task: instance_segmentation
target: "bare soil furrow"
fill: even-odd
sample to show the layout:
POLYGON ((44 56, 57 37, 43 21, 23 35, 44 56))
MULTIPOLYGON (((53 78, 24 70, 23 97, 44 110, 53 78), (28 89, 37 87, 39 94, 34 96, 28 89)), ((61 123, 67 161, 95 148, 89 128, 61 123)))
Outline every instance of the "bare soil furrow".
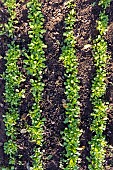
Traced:
MULTIPOLYGON (((40 0, 42 3, 42 12, 45 18, 44 28, 46 31, 42 40, 48 46, 45 50, 46 63, 45 61, 46 68, 43 71, 43 82, 45 85, 40 104, 41 114, 42 114, 41 118, 45 118, 43 140, 43 145, 41 149, 43 155, 42 158, 43 166, 44 170, 60 170, 60 160, 64 158, 66 152, 63 143, 62 135, 60 133, 68 126, 64 122, 66 116, 65 113, 67 99, 66 99, 64 82, 66 81, 64 64, 59 59, 61 52, 62 54, 61 47, 66 43, 63 43, 64 40, 63 35, 65 28, 64 20, 67 14, 69 9, 66 9, 64 3, 68 0, 40 0)), ((30 44, 31 40, 28 34, 30 30, 28 15, 29 12, 26 4, 31 0, 16 0, 17 5, 15 10, 17 15, 14 20, 14 33, 12 37, 9 37, 7 29, 5 33, 5 23, 8 23, 10 16, 7 11, 7 9, 1 1, 0 2, 0 167, 8 167, 8 157, 4 153, 4 142, 6 142, 8 138, 5 133, 5 126, 3 120, 3 116, 7 110, 8 105, 4 102, 5 82, 1 75, 5 72, 6 66, 5 67, 6 62, 4 58, 8 49, 8 46, 13 40, 16 45, 19 45, 20 50, 26 49, 25 50, 20 57, 17 63, 19 70, 25 79, 25 81, 21 83, 19 91, 24 90, 26 91, 22 97, 20 106, 18 109, 19 116, 20 118, 16 124, 18 152, 15 156, 16 158, 15 170, 29 170, 33 163, 31 157, 34 153, 33 149, 37 146, 36 143, 30 141, 30 136, 26 129, 27 126, 32 126, 32 121, 29 115, 29 112, 32 108, 34 100, 31 90, 31 86, 30 79, 34 79, 36 78, 28 74, 25 67, 24 69, 25 52, 30 55, 28 44, 30 44), (4 31, 3 36, 1 32, 4 31)), ((78 165, 80 170, 88 170, 88 163, 87 157, 90 157, 90 145, 89 143, 94 134, 92 133, 90 129, 92 121, 91 113, 93 112, 93 106, 91 102, 92 86, 92 82, 96 75, 96 70, 93 53, 93 42, 98 34, 96 20, 98 20, 102 8, 98 6, 99 0, 76 0, 76 12, 74 32, 75 32, 76 43, 75 47, 78 60, 78 77, 80 81, 79 102, 80 100, 80 121, 81 119, 80 127, 83 131, 82 135, 80 138, 80 158, 78 165)), ((108 44, 108 50, 107 52, 111 57, 107 64, 106 71, 107 69, 107 75, 106 82, 107 86, 105 98, 103 100, 109 103, 110 107, 107 112, 108 117, 106 129, 104 134, 108 143, 106 150, 106 158, 104 166, 106 170, 113 170, 113 134, 112 136, 113 128, 113 9, 113 1, 111 0, 110 8, 107 8, 106 13, 109 17, 108 29, 105 38, 108 44)))
POLYGON ((59 61, 59 57, 61 52, 61 44, 63 40, 64 17, 65 17, 63 5, 63 0, 58 1, 54 0, 52 0, 48 2, 43 1, 42 11, 44 15, 45 19, 45 27, 46 31, 44 39, 45 44, 47 45, 47 49, 45 50, 46 62, 46 69, 44 70, 43 81, 45 84, 45 86, 43 94, 43 99, 41 103, 42 115, 42 117, 46 118, 45 124, 44 127, 44 140, 42 149, 43 153, 43 166, 45 170, 59 170, 60 160, 64 151, 62 144, 63 143, 62 138, 60 134, 60 132, 64 130, 64 124, 63 122, 65 117, 64 114, 64 110, 62 101, 65 99, 64 90, 64 80, 65 82, 64 73, 65 70, 63 64, 59 61))
POLYGON ((20 46, 20 49, 26 48, 24 49, 28 50, 28 44, 30 44, 30 39, 28 33, 29 29, 30 31, 29 23, 28 14, 28 10, 26 5, 28 1, 29 0, 25 0, 24 3, 22 0, 18 0, 17 2, 16 13, 17 14, 16 17, 17 15, 16 20, 18 21, 17 25, 16 23, 14 27, 15 29, 14 36, 15 44, 20 46))
MULTIPOLYGON (((20 91, 24 89, 25 91, 23 98, 22 98, 20 107, 18 108, 19 112, 20 119, 19 120, 17 123, 17 136, 18 152, 16 158, 16 162, 15 169, 18 170, 27 170, 32 166, 32 162, 31 155, 33 155, 33 149, 35 145, 35 144, 30 142, 30 138, 29 134, 26 130, 26 125, 32 125, 32 123, 31 119, 28 115, 29 112, 32 107, 33 103, 33 96, 31 92, 31 85, 30 80, 31 76, 28 75, 27 72, 24 67, 24 60, 26 57, 22 54, 19 59, 17 63, 18 67, 20 71, 24 76, 25 77, 25 81, 21 83, 20 87, 20 91)), ((14 24, 14 30, 15 28, 14 35, 14 40, 16 45, 19 45, 20 50, 21 50, 25 49, 27 52, 28 48, 28 44, 30 44, 30 40, 31 40, 29 37, 28 32, 30 29, 29 24, 28 13, 27 4, 28 0, 26 0, 23 2, 22 0, 18 0, 17 2, 16 13, 16 20, 19 22, 16 24, 14 24)))
MULTIPOLYGON (((3 120, 3 116, 5 113, 5 108, 4 95, 3 95, 5 88, 5 82, 2 78, 2 76, 0 76, 0 167, 3 166, 7 166, 8 162, 8 158, 7 157, 4 153, 4 142, 6 142, 7 138, 5 132, 5 126, 3 120)), ((1 35, 0 36, 0 75, 2 75, 5 70, 5 64, 6 62, 4 58, 6 52, 8 48, 7 45, 10 41, 7 35, 5 34, 1 35)), ((2 2, 0 0, 0 31, 1 33, 3 29, 4 31, 4 24, 8 22, 9 15, 6 8, 2 2)))
POLYGON ((99 10, 100 10, 97 5, 93 6, 93 1, 89 0, 83 1, 77 0, 77 4, 76 9, 77 13, 77 17, 75 25, 75 35, 77 43, 76 46, 77 51, 76 54, 78 58, 79 65, 78 66, 78 75, 80 82, 80 93, 79 91, 80 99, 79 99, 81 106, 80 105, 81 120, 80 129, 84 129, 82 135, 80 139, 80 147, 82 148, 80 157, 81 161, 79 162, 80 168, 80 170, 84 170, 83 169, 87 170, 88 168, 88 162, 87 157, 89 157, 90 153, 90 146, 88 142, 91 140, 92 134, 91 130, 90 129, 91 121, 91 117, 90 115, 92 111, 92 106, 90 98, 91 96, 91 91, 92 81, 96 73, 92 51, 92 43, 98 32, 96 30, 96 18, 97 20, 99 14, 99 10))

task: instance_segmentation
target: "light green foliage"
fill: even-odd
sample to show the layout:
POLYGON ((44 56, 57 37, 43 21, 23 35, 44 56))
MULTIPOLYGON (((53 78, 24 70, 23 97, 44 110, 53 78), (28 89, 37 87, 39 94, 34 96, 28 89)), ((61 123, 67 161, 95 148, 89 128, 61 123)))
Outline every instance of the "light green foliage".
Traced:
POLYGON ((76 13, 74 7, 76 5, 71 2, 67 7, 71 8, 68 15, 65 20, 65 22, 66 28, 65 26, 66 31, 64 34, 65 39, 64 42, 65 45, 62 48, 62 53, 60 57, 60 60, 62 60, 66 69, 66 73, 65 75, 66 79, 65 86, 66 90, 65 93, 69 102, 67 102, 66 113, 66 118, 64 123, 69 123, 68 128, 65 128, 64 132, 62 132, 62 134, 64 141, 64 145, 66 149, 66 154, 67 160, 64 160, 65 163, 66 161, 66 168, 63 169, 68 170, 77 170, 78 168, 78 161, 80 153, 79 152, 79 146, 80 142, 79 138, 80 138, 82 132, 79 128, 80 122, 80 108, 78 98, 79 100, 79 95, 78 93, 80 89, 79 85, 79 81, 77 77, 77 73, 78 73, 77 69, 78 63, 76 55, 75 46, 76 43, 73 29, 75 22, 75 17, 76 13))
MULTIPOLYGON (((20 103, 21 97, 23 96, 24 92, 24 90, 19 91, 19 86, 21 82, 25 80, 23 76, 21 74, 17 65, 17 62, 19 58, 21 55, 21 53, 19 49, 19 46, 14 45, 14 42, 12 42, 11 45, 8 45, 9 48, 7 52, 6 51, 6 56, 4 57, 6 61, 6 69, 3 75, 3 77, 5 81, 5 94, 4 92, 5 102, 6 102, 8 107, 6 112, 4 116, 3 114, 4 119, 6 134, 8 137, 7 143, 6 141, 4 145, 4 150, 7 155, 9 155, 9 159, 10 169, 14 169, 15 160, 15 156, 17 152, 17 148, 16 139, 17 131, 15 126, 19 118, 18 111, 18 107, 20 103)), ((16 13, 14 12, 16 5, 16 1, 14 0, 6 0, 4 2, 7 8, 10 15, 10 17, 7 24, 4 25, 4 30, 6 34, 7 32, 9 37, 13 37, 13 28, 14 20, 16 16, 16 13)))
POLYGON ((4 24, 4 28, 3 33, 6 33, 7 31, 8 35, 8 36, 13 37, 13 33, 14 29, 13 24, 17 22, 18 21, 14 20, 16 18, 16 14, 15 10, 16 6, 16 0, 3 0, 4 4, 7 8, 10 15, 10 16, 8 21, 9 22, 4 24))
MULTIPOLYGON (((29 51, 31 54, 29 57, 25 51, 26 50, 22 50, 22 56, 24 53, 27 59, 25 60, 24 60, 27 73, 35 77, 35 80, 31 79, 32 88, 31 91, 35 100, 35 102, 33 105, 32 109, 29 114, 31 116, 32 120, 32 126, 27 128, 30 133, 32 141, 36 141, 37 145, 42 145, 43 127, 42 129, 43 124, 43 120, 40 119, 41 114, 39 103, 41 99, 41 96, 44 85, 41 81, 42 77, 42 71, 45 67, 44 61, 45 61, 43 48, 47 47, 43 44, 43 43, 41 39, 43 38, 43 34, 45 31, 43 27, 44 18, 41 12, 41 4, 36 1, 38 0, 31 0, 26 4, 28 5, 29 13, 28 17, 30 21, 29 24, 31 29, 29 32, 29 37, 31 38, 31 42, 29 45, 29 51)), ((18 109, 20 102, 21 98, 24 96, 25 90, 19 91, 19 86, 22 81, 25 81, 24 77, 21 74, 17 66, 17 62, 21 54, 20 49, 19 51, 19 46, 15 46, 13 42, 10 46, 9 44, 9 49, 5 58, 7 62, 6 66, 6 70, 3 76, 6 82, 5 89, 5 101, 6 101, 8 105, 8 109, 5 116, 4 115, 4 120, 6 129, 6 133, 10 140, 7 141, 4 146, 5 153, 9 155, 10 157, 9 163, 12 165, 16 164, 15 163, 15 156, 17 151, 16 136, 17 134, 15 126, 19 117, 18 113, 18 109)), ((7 6, 10 17, 8 22, 5 26, 4 30, 1 31, 3 35, 4 31, 8 33, 9 37, 13 37, 13 33, 14 29, 13 24, 18 22, 15 20, 16 14, 15 9, 16 5, 16 1, 14 0, 10 0, 12 1, 6 0, 8 1, 4 1, 5 5, 7 6)), ((33 168, 33 169, 40 170, 42 169, 41 155, 42 155, 40 151, 40 146, 39 148, 35 148, 35 153, 32 157, 34 161, 33 168)), ((9 167, 13 169, 13 166, 9 167)))
POLYGON ((14 166, 13 166, 9 168, 4 167, 3 166, 1 170, 14 170, 14 166))
POLYGON ((110 4, 111 0, 100 0, 99 3, 99 5, 103 7, 105 10, 110 4))
POLYGON ((29 12, 28 16, 29 20, 29 24, 31 29, 28 33, 29 33, 29 37, 31 38, 31 43, 27 46, 29 47, 29 51, 31 55, 29 55, 24 51, 25 57, 26 55, 26 60, 24 60, 25 65, 25 69, 26 69, 28 74, 32 75, 35 78, 30 80, 30 81, 32 85, 31 91, 33 95, 35 101, 33 105, 32 109, 29 113, 30 116, 32 120, 32 126, 28 127, 28 130, 30 134, 31 138, 32 141, 36 142, 37 146, 40 146, 36 148, 35 147, 35 152, 32 156, 34 162, 33 163, 33 170, 42 170, 42 162, 41 160, 42 154, 40 150, 41 146, 42 146, 43 136, 43 126, 44 122, 41 118, 40 102, 42 98, 42 92, 44 88, 44 84, 42 82, 42 76, 43 70, 45 67, 45 63, 44 65, 45 60, 44 51, 43 49, 46 47, 42 40, 43 36, 43 33, 46 31, 43 29, 44 17, 41 11, 41 3, 38 3, 37 0, 32 0, 28 2, 27 5, 29 12))
POLYGON ((93 120, 90 128, 92 132, 95 132, 95 135, 94 135, 89 143, 91 146, 90 154, 90 158, 88 158, 89 162, 89 166, 88 166, 90 170, 102 170, 104 169, 103 165, 105 157, 105 152, 106 152, 105 148, 107 144, 104 136, 103 133, 106 128, 106 124, 107 116, 106 112, 108 108, 108 104, 102 101, 106 91, 106 85, 105 81, 106 77, 106 65, 107 61, 110 57, 107 53, 107 43, 104 39, 104 36, 106 32, 108 23, 108 17, 105 13, 105 8, 110 4, 110 1, 104 1, 100 0, 99 5, 100 5, 104 8, 103 10, 104 12, 101 12, 99 16, 99 20, 97 22, 97 28, 99 32, 99 34, 94 42, 93 48, 93 52, 95 65, 97 70, 96 71, 97 74, 93 81, 92 88, 92 92, 91 99, 93 106, 93 113, 91 113, 91 115, 93 118, 93 120))
MULTIPOLYGON (((97 28, 99 31, 101 36, 102 35, 103 36, 106 32, 108 21, 108 16, 104 13, 106 12, 102 12, 101 14, 100 12, 99 19, 97 22, 98 25, 97 28)), ((106 43, 105 41, 104 43, 106 43)))
POLYGON ((5 153, 10 156, 9 163, 9 164, 14 165, 15 164, 15 160, 14 153, 17 153, 17 146, 16 142, 14 142, 16 143, 12 142, 12 138, 11 140, 7 140, 9 141, 4 144, 5 153))
POLYGON ((6 55, 5 58, 7 62, 6 65, 6 70, 3 76, 5 80, 5 94, 4 92, 5 101, 8 105, 8 109, 4 116, 5 127, 6 129, 6 134, 9 138, 9 140, 5 143, 4 148, 5 153, 10 156, 9 163, 10 164, 14 165, 15 161, 15 156, 17 151, 16 138, 16 134, 17 134, 15 126, 19 118, 18 111, 18 107, 20 103, 20 100, 24 92, 23 90, 21 91, 19 91, 19 86, 22 81, 24 81, 24 78, 19 71, 18 66, 17 68, 17 63, 18 59, 20 56, 20 51, 18 46, 16 46, 12 43, 13 44, 9 46, 9 50, 8 50, 6 55))

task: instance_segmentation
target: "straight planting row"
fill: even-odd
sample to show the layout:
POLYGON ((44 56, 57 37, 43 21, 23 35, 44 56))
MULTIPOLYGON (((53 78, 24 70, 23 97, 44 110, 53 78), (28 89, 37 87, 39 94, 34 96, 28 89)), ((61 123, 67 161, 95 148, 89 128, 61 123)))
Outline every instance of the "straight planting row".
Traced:
MULTIPOLYGON (((8 108, 5 115, 3 115, 6 129, 7 141, 4 145, 4 151, 9 157, 9 167, 1 169, 5 170, 10 169, 15 169, 15 155, 17 154, 18 146, 16 142, 17 131, 16 126, 17 121, 19 118, 18 108, 21 103, 21 99, 24 98, 25 89, 19 90, 20 84, 25 81, 25 77, 20 73, 17 64, 18 59, 23 55, 25 56, 24 65, 28 75, 30 75, 33 77, 30 81, 32 86, 31 89, 34 99, 34 103, 31 110, 29 112, 32 122, 32 126, 26 126, 26 130, 29 132, 31 140, 36 143, 36 147, 34 149, 34 155, 32 155, 33 165, 31 169, 35 170, 39 170, 43 169, 41 160, 42 154, 40 149, 41 149, 43 138, 43 128, 45 120, 41 119, 41 112, 40 107, 41 95, 44 89, 44 85, 42 82, 42 77, 44 68, 46 67, 44 63, 45 61, 44 48, 46 48, 42 40, 45 30, 43 29, 44 19, 41 10, 41 3, 37 2, 37 0, 30 0, 27 5, 29 12, 28 16, 30 29, 29 34, 30 39, 31 37, 31 42, 28 46, 28 51, 19 49, 19 46, 16 46, 13 39, 14 23, 17 23, 15 10, 16 6, 16 0, 12 0, 10 1, 6 0, 5 3, 6 6, 10 15, 10 18, 8 22, 5 26, 1 34, 7 33, 12 38, 12 42, 9 46, 9 50, 7 52, 5 57, 6 61, 6 70, 2 77, 5 79, 5 93, 4 95, 8 108)), ((78 70, 78 62, 76 54, 75 46, 76 42, 75 40, 73 28, 76 21, 76 5, 73 0, 69 1, 65 5, 70 10, 65 20, 64 44, 62 48, 62 53, 59 60, 62 60, 66 69, 65 78, 66 76, 65 88, 65 92, 68 101, 65 106, 66 112, 66 118, 64 123, 68 125, 62 133, 61 131, 62 137, 64 140, 64 146, 66 150, 65 159, 61 160, 61 164, 60 165, 61 169, 70 170, 74 170, 79 169, 78 165, 80 153, 79 150, 81 150, 80 145, 80 137, 83 131, 79 128, 80 122, 80 116, 79 89, 80 91, 78 76, 77 78, 78 70)), ((103 133, 106 127, 107 114, 106 113, 108 106, 104 101, 103 103, 104 98, 103 97, 106 91, 105 76, 106 78, 106 63, 110 56, 106 55, 107 48, 107 44, 104 39, 104 35, 106 31, 108 22, 108 17, 105 13, 106 8, 110 5, 110 0, 100 0, 98 5, 102 6, 103 10, 100 14, 99 19, 97 22, 97 30, 99 31, 99 35, 97 37, 94 41, 92 46, 92 50, 95 62, 96 70, 96 75, 92 83, 92 90, 91 99, 93 107, 91 130, 94 135, 89 143, 91 144, 90 157, 86 159, 88 159, 89 163, 89 169, 95 169, 97 170, 104 169, 103 165, 105 157, 105 147, 107 144, 105 140, 103 133)))
POLYGON ((29 23, 31 29, 29 32, 29 36, 31 39, 31 43, 29 44, 29 48, 27 52, 26 53, 25 49, 19 50, 19 46, 16 46, 13 39, 14 39, 13 35, 14 31, 14 24, 18 22, 17 20, 16 22, 16 15, 15 11, 16 7, 16 2, 15 0, 9 1, 7 0, 5 3, 6 6, 10 15, 10 18, 7 24, 5 24, 5 28, 2 32, 2 34, 7 33, 12 40, 12 42, 9 46, 9 50, 7 51, 5 59, 6 59, 6 70, 3 76, 5 80, 5 95, 4 93, 5 101, 8 106, 8 108, 5 115, 3 115, 4 117, 4 121, 6 129, 7 141, 4 145, 4 151, 9 157, 9 167, 1 169, 10 169, 12 170, 15 169, 15 164, 16 160, 15 158, 17 154, 18 146, 16 142, 17 131, 16 126, 17 120, 19 120, 19 114, 18 109, 21 103, 21 99, 24 98, 25 89, 19 90, 20 84, 20 83, 25 81, 26 78, 20 73, 17 64, 18 59, 23 55, 25 56, 24 65, 28 75, 30 74, 31 76, 35 78, 30 80, 30 81, 32 85, 31 91, 33 95, 35 101, 32 108, 29 112, 29 116, 30 116, 32 121, 32 125, 30 126, 26 126, 26 129, 29 133, 32 141, 36 143, 36 147, 34 149, 34 154, 32 155, 33 165, 30 169, 37 170, 41 170, 42 168, 41 155, 42 155, 40 149, 42 144, 43 128, 42 128, 44 120, 41 120, 40 115, 41 117, 41 112, 40 108, 39 103, 41 99, 41 95, 43 90, 43 86, 44 86, 41 81, 42 77, 42 71, 45 67, 44 62, 45 61, 43 48, 45 48, 45 46, 41 39, 42 39, 44 31, 43 26, 44 18, 41 11, 41 4, 36 1, 38 0, 31 0, 27 5, 29 12, 29 13, 28 17, 30 22, 29 23), (28 51, 29 53, 31 55, 28 55, 28 51))

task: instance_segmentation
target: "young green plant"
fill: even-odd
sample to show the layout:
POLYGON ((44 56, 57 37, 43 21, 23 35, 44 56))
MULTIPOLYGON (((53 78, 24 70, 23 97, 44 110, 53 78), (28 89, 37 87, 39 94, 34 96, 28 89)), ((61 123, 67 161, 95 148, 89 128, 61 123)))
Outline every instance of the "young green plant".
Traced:
POLYGON ((94 60, 96 68, 96 76, 93 81, 92 88, 92 92, 91 99, 93 107, 93 112, 91 115, 93 119, 92 123, 90 128, 94 135, 89 143, 91 146, 90 154, 90 158, 88 158, 89 162, 89 166, 88 166, 90 170, 102 170, 104 169, 103 165, 105 157, 105 152, 106 152, 105 148, 107 144, 105 137, 103 134, 104 131, 106 127, 107 114, 106 112, 108 108, 108 104, 104 102, 104 97, 106 90, 106 85, 105 81, 106 77, 106 65, 107 61, 110 57, 107 53, 107 43, 104 39, 104 35, 105 35, 108 23, 108 17, 105 13, 106 8, 109 6, 110 2, 110 0, 105 0, 107 1, 101 0, 99 1, 99 5, 101 5, 103 9, 99 16, 99 20, 97 22, 97 30, 99 31, 99 35, 97 37, 94 41, 93 48, 94 60))
POLYGON ((75 45, 76 43, 74 33, 74 28, 76 13, 75 9, 75 5, 73 1, 68 1, 66 5, 70 10, 68 15, 65 20, 65 30, 66 30, 64 34, 64 45, 62 48, 62 53, 60 57, 60 60, 62 60, 66 69, 65 78, 66 78, 65 87, 65 92, 68 101, 66 105, 66 118, 64 122, 64 123, 69 125, 65 129, 63 133, 62 131, 62 135, 64 140, 64 146, 66 150, 65 158, 66 156, 66 159, 62 161, 65 162, 66 166, 65 169, 63 166, 63 169, 68 170, 75 170, 79 169, 78 167, 78 163, 80 152, 79 154, 80 137, 82 132, 79 128, 80 122, 80 112, 79 95, 79 91, 80 89, 79 84, 79 80, 77 76, 78 72, 78 61, 76 55, 75 45))
POLYGON ((45 120, 41 119, 41 115, 40 102, 42 98, 42 93, 44 89, 44 85, 42 82, 42 76, 43 70, 45 67, 45 61, 44 48, 46 47, 43 42, 42 40, 43 36, 43 34, 45 31, 43 28, 44 20, 44 16, 42 15, 41 8, 41 3, 36 0, 30 0, 27 4, 27 5, 29 12, 28 16, 29 20, 30 31, 28 32, 31 39, 31 43, 28 45, 29 49, 28 50, 30 55, 26 54, 28 53, 24 51, 25 57, 26 55, 26 60, 24 60, 25 65, 25 69, 26 69, 29 76, 30 74, 33 78, 30 80, 31 84, 31 91, 33 95, 35 101, 29 114, 32 120, 32 125, 30 126, 28 126, 28 131, 30 134, 31 141, 35 142, 37 146, 37 147, 34 148, 34 155, 32 155, 33 163, 33 170, 41 170, 43 169, 41 160, 42 154, 40 149, 41 149, 43 138, 43 129, 44 121, 45 120))
MULTIPOLYGON (((19 50, 19 46, 17 46, 13 43, 15 42, 13 40, 10 45, 8 43, 8 52, 7 50, 6 55, 4 58, 6 61, 6 69, 3 75, 3 77, 5 81, 5 92, 4 94, 5 102, 7 105, 6 114, 5 112, 4 119, 5 127, 7 138, 7 142, 4 143, 4 151, 9 157, 9 165, 11 170, 14 169, 15 162, 15 158, 17 151, 18 145, 17 147, 16 139, 17 133, 16 124, 19 118, 18 109, 20 102, 21 98, 24 94, 24 90, 19 90, 20 83, 24 81, 24 77, 21 74, 17 65, 18 60, 21 55, 21 51, 19 50)), ((12 0, 11 1, 7 0, 5 1, 4 1, 10 15, 10 17, 8 22, 9 23, 5 25, 5 30, 9 37, 13 38, 13 33, 14 27, 13 29, 14 20, 16 16, 15 10, 16 6, 16 1, 12 0)))

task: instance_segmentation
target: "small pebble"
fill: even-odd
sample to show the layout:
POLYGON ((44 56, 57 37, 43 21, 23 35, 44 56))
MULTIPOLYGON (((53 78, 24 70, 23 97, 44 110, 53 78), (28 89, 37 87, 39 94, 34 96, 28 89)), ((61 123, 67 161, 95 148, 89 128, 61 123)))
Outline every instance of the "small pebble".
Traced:
POLYGON ((27 130, 25 129, 21 129, 20 133, 21 132, 23 134, 27 132, 27 130))

